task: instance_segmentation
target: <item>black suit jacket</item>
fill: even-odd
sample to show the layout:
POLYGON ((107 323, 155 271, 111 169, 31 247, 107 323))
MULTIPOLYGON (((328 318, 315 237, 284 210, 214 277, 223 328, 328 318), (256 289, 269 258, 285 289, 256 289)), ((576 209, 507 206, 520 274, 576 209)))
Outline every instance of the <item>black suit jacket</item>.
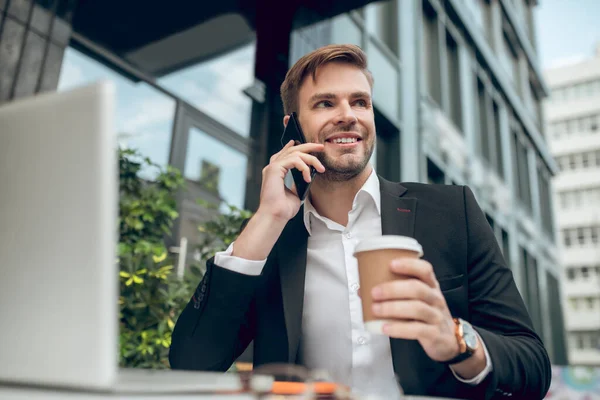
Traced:
MULTIPOLYGON (((468 187, 389 182, 380 178, 382 233, 386 235, 403 235, 416 238, 423 247, 425 259, 432 264, 452 315, 470 321, 482 338, 490 354, 493 370, 481 384, 474 386, 463 384, 455 378, 448 367, 430 359, 417 341, 390 338, 394 369, 406 394, 479 399, 542 399, 550 386, 551 370, 547 353, 539 337, 534 331, 531 320, 500 250, 492 230, 468 187)), ((207 271, 189 303, 180 315, 173 333, 170 354, 171 368, 178 369, 225 371, 254 339, 254 366, 270 363, 296 363, 302 331, 302 315, 308 234, 305 228, 302 209, 287 225, 273 249, 260 276, 249 276, 226 270, 208 262, 207 271)))

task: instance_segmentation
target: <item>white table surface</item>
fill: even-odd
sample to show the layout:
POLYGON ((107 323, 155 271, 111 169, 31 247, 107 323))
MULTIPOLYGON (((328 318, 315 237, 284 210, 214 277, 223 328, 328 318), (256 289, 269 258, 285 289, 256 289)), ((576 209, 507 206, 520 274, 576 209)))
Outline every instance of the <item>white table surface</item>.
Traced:
MULTIPOLYGON (((177 400, 181 399, 218 400, 256 400, 253 394, 228 395, 213 395, 191 394, 152 395, 144 394, 137 395, 131 394, 103 393, 95 393, 87 392, 47 390, 35 388, 8 386, 0 386, 0 400, 94 400, 114 400, 118 399, 123 400, 140 400, 144 399, 153 400, 177 400)), ((448 399, 415 396, 405 396, 403 400, 452 400, 448 399)))

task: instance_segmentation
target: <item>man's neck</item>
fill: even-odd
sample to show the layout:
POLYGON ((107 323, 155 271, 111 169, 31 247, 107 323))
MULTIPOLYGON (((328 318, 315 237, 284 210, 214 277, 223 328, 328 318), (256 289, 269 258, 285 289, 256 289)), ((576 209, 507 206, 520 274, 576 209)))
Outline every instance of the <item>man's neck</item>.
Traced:
POLYGON ((365 183, 373 171, 372 166, 369 164, 361 173, 349 181, 333 182, 323 179, 316 179, 310 190, 310 200, 314 208, 320 215, 333 221, 341 225, 346 226, 348 222, 348 214, 351 210, 355 196, 365 183))

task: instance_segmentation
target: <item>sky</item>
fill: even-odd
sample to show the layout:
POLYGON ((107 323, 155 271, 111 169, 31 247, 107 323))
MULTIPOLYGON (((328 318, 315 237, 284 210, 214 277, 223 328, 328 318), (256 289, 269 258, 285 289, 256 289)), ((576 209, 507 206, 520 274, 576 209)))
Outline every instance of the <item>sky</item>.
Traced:
POLYGON ((536 16, 537 38, 539 53, 542 69, 546 69, 576 62, 586 58, 590 58, 593 54, 596 43, 600 43, 600 0, 539 0, 536 16))

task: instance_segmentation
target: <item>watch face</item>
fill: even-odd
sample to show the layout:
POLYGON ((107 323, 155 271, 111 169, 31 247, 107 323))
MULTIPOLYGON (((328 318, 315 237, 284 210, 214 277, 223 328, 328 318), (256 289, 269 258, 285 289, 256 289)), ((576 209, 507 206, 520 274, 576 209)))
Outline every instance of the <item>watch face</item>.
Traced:
POLYGON ((475 331, 470 324, 464 321, 462 321, 463 329, 463 338, 466 344, 469 349, 474 350, 477 346, 477 337, 475 331))

